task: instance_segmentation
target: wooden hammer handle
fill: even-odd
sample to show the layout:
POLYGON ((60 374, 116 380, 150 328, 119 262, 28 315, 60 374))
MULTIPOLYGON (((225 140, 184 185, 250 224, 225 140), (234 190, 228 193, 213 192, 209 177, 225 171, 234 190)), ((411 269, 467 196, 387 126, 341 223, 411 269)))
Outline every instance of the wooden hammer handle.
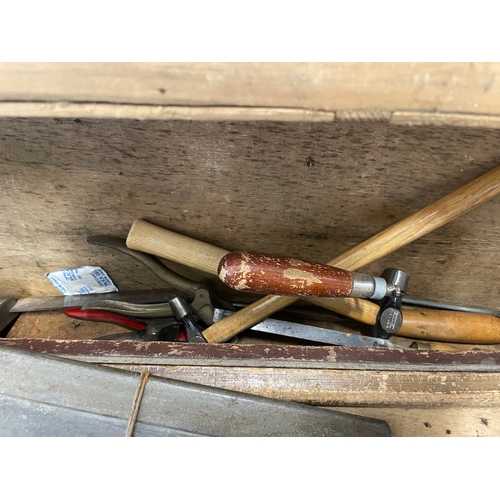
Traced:
POLYGON ((219 264, 218 272, 220 280, 231 288, 241 291, 279 295, 287 295, 307 297, 349 297, 353 289, 353 275, 348 271, 334 267, 285 256, 256 252, 243 252, 235 251, 224 256, 219 264))

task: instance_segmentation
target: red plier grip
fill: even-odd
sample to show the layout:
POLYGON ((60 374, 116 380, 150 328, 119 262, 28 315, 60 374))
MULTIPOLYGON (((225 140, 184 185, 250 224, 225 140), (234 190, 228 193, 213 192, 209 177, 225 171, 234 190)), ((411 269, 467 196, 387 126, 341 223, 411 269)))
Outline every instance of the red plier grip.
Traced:
POLYGON ((139 331, 146 330, 147 326, 145 322, 117 314, 112 312, 97 310, 87 310, 83 311, 79 308, 65 308, 64 311, 68 316, 80 319, 94 321, 98 321, 116 324, 130 329, 139 331))

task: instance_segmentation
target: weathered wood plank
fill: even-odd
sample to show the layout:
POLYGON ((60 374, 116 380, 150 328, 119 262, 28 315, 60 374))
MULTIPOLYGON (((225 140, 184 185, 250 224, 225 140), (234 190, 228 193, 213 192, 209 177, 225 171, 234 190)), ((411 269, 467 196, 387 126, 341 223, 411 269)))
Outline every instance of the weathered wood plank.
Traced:
POLYGON ((165 105, 216 106, 220 105, 305 108, 331 111, 354 110, 377 110, 381 111, 414 110, 490 113, 500 113, 500 64, 496 63, 112 63, 2 63, 0 67, 0 101, 54 101, 153 104, 165 105))
MULTIPOLYGON (((125 238, 133 221, 140 217, 178 232, 229 249, 246 249, 279 253, 325 262, 469 181, 500 163, 500 130, 453 127, 416 127, 394 126, 381 122, 284 123, 280 122, 214 122, 4 118, 0 120, 0 258, 0 280, 3 296, 51 295, 56 292, 43 275, 56 269, 90 264, 103 266, 122 291, 164 287, 162 282, 129 257, 85 243, 89 234, 106 233, 125 238)), ((500 199, 493 200, 362 270, 376 275, 386 267, 401 267, 411 274, 408 295, 498 309, 500 270, 496 262, 500 233, 497 222, 500 212, 500 199)), ((203 277, 178 265, 174 267, 192 277, 203 277)), ((231 293, 216 281, 220 293, 231 293)))
POLYGON ((466 408, 403 408, 399 407, 383 408, 374 407, 366 408, 354 407, 356 408, 332 408, 332 409, 383 420, 387 422, 391 428, 394 437, 500 437, 500 407, 466 408))
POLYGON ((496 128, 500 128, 500 116, 496 115, 456 113, 425 112, 415 111, 396 111, 390 115, 390 124, 399 125, 419 126, 423 125, 428 126, 451 126, 456 127, 460 126, 467 127, 496 128))
POLYGON ((75 340, 32 338, 0 338, 0 344, 40 353, 66 357, 100 364, 107 363, 125 365, 151 365, 205 367, 228 367, 339 370, 426 372, 500 373, 500 354, 495 351, 448 352, 444 351, 391 349, 375 348, 350 348, 338 346, 309 346, 270 344, 224 344, 114 341, 108 340, 75 340))
POLYGON ((134 365, 110 364, 109 366, 135 371, 148 370, 154 375, 249 393, 267 397, 283 399, 309 404, 325 406, 369 406, 380 407, 403 406, 411 408, 456 407, 457 408, 500 406, 500 373, 418 372, 308 369, 186 366, 134 365))

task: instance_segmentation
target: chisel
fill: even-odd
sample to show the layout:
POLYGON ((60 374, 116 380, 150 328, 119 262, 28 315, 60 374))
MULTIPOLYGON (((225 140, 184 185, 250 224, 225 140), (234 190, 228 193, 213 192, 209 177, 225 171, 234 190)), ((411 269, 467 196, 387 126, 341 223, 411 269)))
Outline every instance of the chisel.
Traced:
MULTIPOLYGON (((251 327, 250 330, 298 339, 306 340, 331 345, 350 347, 382 347, 394 349, 408 349, 408 347, 397 345, 388 340, 344 332, 336 330, 275 319, 268 318, 251 327)), ((215 308, 214 315, 214 323, 228 317, 235 312, 215 308)))

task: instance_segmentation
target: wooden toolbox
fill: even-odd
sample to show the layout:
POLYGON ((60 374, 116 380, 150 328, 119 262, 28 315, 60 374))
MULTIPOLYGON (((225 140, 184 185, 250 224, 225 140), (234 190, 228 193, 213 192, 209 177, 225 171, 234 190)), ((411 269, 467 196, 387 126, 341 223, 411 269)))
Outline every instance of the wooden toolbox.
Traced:
MULTIPOLYGON (((166 284, 132 259, 119 252, 86 243, 89 235, 102 234, 126 238, 134 221, 140 219, 227 250, 246 249, 290 255, 326 263, 500 165, 500 64, 480 63, 365 63, 288 63, 0 64, 0 169, 1 181, 0 296, 19 298, 58 294, 44 274, 60 269, 94 265, 103 267, 121 291, 160 289, 166 284)), ((493 342, 486 346, 428 344, 430 349, 398 351, 258 341, 235 344, 138 344, 92 340, 103 333, 103 325, 75 321, 58 312, 24 313, 0 343, 134 370, 147 369, 157 375, 332 408, 387 420, 395 435, 439 436, 500 435, 500 353, 493 342)), ((499 311, 500 269, 498 265, 500 197, 492 197, 466 213, 363 266, 360 271, 377 276, 387 267, 397 267, 410 273, 408 297, 499 311)), ((191 279, 209 279, 220 296, 233 301, 236 296, 209 273, 171 262, 172 268, 191 279)))

